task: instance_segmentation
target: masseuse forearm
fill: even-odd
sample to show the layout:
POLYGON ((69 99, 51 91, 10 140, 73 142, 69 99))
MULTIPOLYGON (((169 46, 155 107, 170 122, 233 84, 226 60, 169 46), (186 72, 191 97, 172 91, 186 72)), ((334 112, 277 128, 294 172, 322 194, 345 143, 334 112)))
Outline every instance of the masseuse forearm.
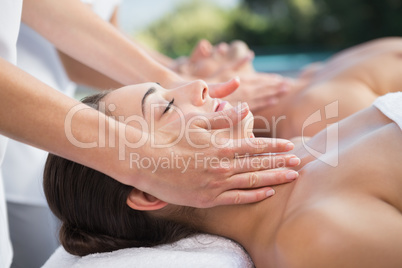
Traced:
POLYGON ((135 45, 111 25, 100 18, 96 15, 87 7, 78 0, 25 0, 23 8, 22 17, 23 21, 45 37, 59 49, 65 53, 119 82, 123 84, 129 84, 152 81, 168 84, 176 80, 180 80, 180 77, 148 56, 145 52, 135 45))
MULTIPOLYGON (((108 137, 112 132, 116 138, 119 133, 117 128, 126 129, 122 124, 110 119, 103 114, 80 103, 47 86, 6 61, 0 58, 0 134, 34 146, 94 168, 118 179, 127 179, 119 174, 114 174, 124 162, 118 160, 118 146, 108 146, 108 137), (102 139, 100 140, 99 122, 105 122, 105 146, 99 146, 102 139), (77 146, 76 140, 86 145, 97 145, 87 149, 77 146), (74 107, 80 107, 79 111, 72 113, 74 107)), ((133 128, 125 133, 131 140, 139 139, 143 133, 133 128)), ((141 147, 136 151, 141 154, 141 147)), ((132 173, 137 172, 132 169, 132 173)))
POLYGON ((71 57, 59 51, 59 56, 63 64, 65 70, 71 80, 76 83, 82 85, 96 89, 103 90, 115 89, 124 86, 123 84, 119 83, 105 75, 85 65, 71 57))

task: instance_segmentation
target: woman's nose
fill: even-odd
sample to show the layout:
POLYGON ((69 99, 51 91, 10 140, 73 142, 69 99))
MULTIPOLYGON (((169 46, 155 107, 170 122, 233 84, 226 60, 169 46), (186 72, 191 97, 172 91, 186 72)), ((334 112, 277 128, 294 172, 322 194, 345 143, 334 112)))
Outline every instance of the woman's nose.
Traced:
POLYGON ((205 81, 201 80, 197 80, 188 84, 189 89, 188 87, 186 90, 189 94, 190 99, 193 105, 198 106, 200 106, 204 104, 209 95, 208 88, 208 86, 205 81))

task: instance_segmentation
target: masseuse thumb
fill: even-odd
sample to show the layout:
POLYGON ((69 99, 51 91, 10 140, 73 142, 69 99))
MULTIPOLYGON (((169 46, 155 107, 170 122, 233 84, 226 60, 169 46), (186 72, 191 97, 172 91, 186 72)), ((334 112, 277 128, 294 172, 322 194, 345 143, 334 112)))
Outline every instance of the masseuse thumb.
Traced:
POLYGON ((227 96, 232 93, 239 87, 240 83, 240 78, 236 77, 224 83, 210 84, 208 84, 209 88, 209 95, 214 98, 222 98, 227 96))
POLYGON ((235 107, 230 109, 217 112, 211 113, 205 115, 205 120, 197 120, 195 123, 198 127, 206 129, 217 129, 228 128, 232 127, 236 125, 244 119, 250 111, 248 104, 244 102, 235 107))

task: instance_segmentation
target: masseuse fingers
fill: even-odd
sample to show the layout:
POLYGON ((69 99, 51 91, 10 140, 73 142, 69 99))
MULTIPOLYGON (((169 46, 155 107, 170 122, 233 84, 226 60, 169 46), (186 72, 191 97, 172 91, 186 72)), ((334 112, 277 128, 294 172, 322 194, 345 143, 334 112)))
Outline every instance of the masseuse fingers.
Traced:
POLYGON ((222 158, 224 157, 235 158, 245 156, 250 156, 267 153, 271 153, 288 152, 294 148, 294 144, 288 140, 283 139, 261 138, 246 138, 248 139, 230 140, 232 139, 223 140, 219 140, 218 144, 226 144, 225 148, 220 149, 217 153, 218 156, 222 158))
POLYGON ((222 193, 215 199, 214 204, 215 206, 222 205, 244 204, 258 202, 267 198, 271 196, 276 192, 272 188, 268 187, 263 188, 248 190, 240 190, 238 189, 226 191, 222 193))
MULTIPOLYGON (((294 167, 299 165, 301 161, 297 156, 289 154, 289 155, 281 154, 283 155, 277 154, 279 155, 268 155, 249 157, 237 158, 231 160, 227 158, 222 158, 220 162, 212 158, 209 167, 213 169, 215 173, 225 174, 230 176, 236 174, 245 174, 244 176, 248 176, 247 172, 255 172, 274 169, 289 167, 294 167)), ((282 174, 274 172, 279 176, 282 174)), ((237 176, 241 178, 242 176, 237 176)))
POLYGON ((290 182, 296 179, 299 175, 296 171, 283 169, 281 170, 275 169, 277 170, 268 170, 253 172, 243 173, 234 175, 230 177, 227 181, 228 181, 232 190, 234 188, 239 189, 246 189, 257 188, 275 185, 286 183, 290 182))
POLYGON ((289 154, 290 155, 281 154, 276 155, 268 155, 249 157, 237 158, 232 160, 231 163, 226 163, 229 171, 233 174, 248 172, 263 170, 279 168, 290 167, 294 167, 300 165, 301 161, 297 156, 289 154))
POLYGON ((268 95, 258 99, 254 100, 253 104, 253 111, 254 113, 256 110, 256 108, 254 108, 254 106, 257 106, 257 108, 261 109, 265 109, 268 107, 273 106, 279 103, 280 102, 280 98, 287 92, 285 91, 281 91, 281 89, 277 90, 279 91, 273 92, 272 91, 273 94, 272 95, 268 95))
POLYGON ((249 53, 244 57, 224 66, 221 71, 223 72, 228 71, 232 71, 230 70, 236 71, 240 70, 242 68, 246 65, 251 63, 255 56, 254 52, 249 51, 251 52, 249 53))

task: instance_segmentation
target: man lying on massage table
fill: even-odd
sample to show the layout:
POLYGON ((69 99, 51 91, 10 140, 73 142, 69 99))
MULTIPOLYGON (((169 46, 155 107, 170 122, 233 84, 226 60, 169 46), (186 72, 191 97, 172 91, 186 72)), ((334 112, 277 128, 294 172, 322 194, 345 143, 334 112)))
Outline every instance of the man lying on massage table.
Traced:
MULTIPOLYGON (((289 139, 301 135, 313 136, 330 124, 334 123, 354 113, 370 106, 377 97, 387 93, 401 90, 402 78, 402 38, 394 37, 378 39, 341 51, 322 64, 314 64, 306 68, 293 82, 288 78, 286 83, 281 83, 292 89, 279 99, 271 98, 270 101, 277 101, 276 105, 270 106, 265 105, 262 109, 253 110, 252 104, 251 106, 255 119, 254 129, 256 136, 269 136, 289 139), (307 119, 320 109, 322 120, 306 125, 307 119), (336 117, 326 117, 323 113, 335 106, 327 106, 335 102, 338 113, 336 117)), ((244 42, 235 41, 230 44, 221 44, 213 46, 204 39, 197 46, 190 57, 176 66, 175 70, 181 73, 193 75, 197 77, 210 77, 224 65, 230 65, 249 54, 252 53, 244 42)), ((255 76, 258 77, 266 74, 256 72, 250 63, 245 63, 236 72, 222 72, 228 76, 221 77, 221 81, 242 73, 242 80, 255 76)), ((245 91, 235 92, 229 96, 232 100, 235 94, 245 94, 245 91)), ((253 95, 246 98, 251 100, 253 95)), ((270 77, 274 83, 274 76, 270 77)))

